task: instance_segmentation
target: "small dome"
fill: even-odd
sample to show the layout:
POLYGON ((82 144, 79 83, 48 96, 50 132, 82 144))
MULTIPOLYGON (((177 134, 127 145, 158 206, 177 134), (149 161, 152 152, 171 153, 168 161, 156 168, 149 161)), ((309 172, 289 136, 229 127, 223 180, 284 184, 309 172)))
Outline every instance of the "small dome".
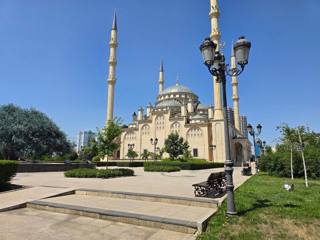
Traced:
POLYGON ((162 94, 175 93, 190 93, 194 94, 188 87, 181 85, 177 83, 175 86, 171 86, 171 87, 165 89, 162 93, 162 94))
POLYGON ((204 110, 209 108, 209 107, 204 105, 200 103, 197 107, 197 109, 203 109, 204 110))
POLYGON ((208 118, 206 116, 200 115, 198 114, 190 117, 192 118, 190 119, 195 120, 202 120, 208 118))
POLYGON ((168 99, 170 100, 165 100, 157 104, 157 107, 176 107, 174 106, 180 107, 181 105, 182 104, 178 101, 174 99, 168 99))

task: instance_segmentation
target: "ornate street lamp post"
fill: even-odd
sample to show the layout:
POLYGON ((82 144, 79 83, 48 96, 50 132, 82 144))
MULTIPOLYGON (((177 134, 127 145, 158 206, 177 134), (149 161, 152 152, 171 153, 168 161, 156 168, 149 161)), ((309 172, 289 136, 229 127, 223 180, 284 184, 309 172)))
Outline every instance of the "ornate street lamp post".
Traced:
POLYGON ((158 143, 158 139, 156 137, 155 139, 151 138, 150 141, 151 145, 155 146, 154 147, 154 158, 156 158, 156 151, 157 147, 156 147, 158 143))
POLYGON ((226 143, 225 150, 226 148, 225 171, 227 183, 226 189, 227 191, 227 215, 237 215, 234 200, 234 187, 232 173, 233 175, 233 162, 231 159, 231 152, 229 132, 229 124, 227 110, 226 82, 226 76, 237 76, 241 74, 248 63, 249 52, 252 44, 243 37, 240 37, 238 41, 234 44, 233 48, 237 62, 240 67, 239 70, 237 67, 228 69, 229 65, 225 63, 225 59, 224 55, 220 51, 216 51, 217 46, 210 38, 206 38, 200 47, 204 62, 208 69, 211 74, 216 77, 216 81, 222 83, 223 91, 223 104, 225 119, 225 127, 226 143))
MULTIPOLYGON (((258 130, 256 131, 254 130, 251 124, 248 124, 247 126, 247 130, 252 137, 253 137, 254 149, 254 159, 256 163, 256 172, 258 175, 259 171, 259 158, 257 158, 256 153, 256 149, 258 142, 257 144, 256 137, 258 137, 261 133, 262 127, 259 123, 256 128, 258 130)), ((260 141, 261 143, 261 140, 260 141)))

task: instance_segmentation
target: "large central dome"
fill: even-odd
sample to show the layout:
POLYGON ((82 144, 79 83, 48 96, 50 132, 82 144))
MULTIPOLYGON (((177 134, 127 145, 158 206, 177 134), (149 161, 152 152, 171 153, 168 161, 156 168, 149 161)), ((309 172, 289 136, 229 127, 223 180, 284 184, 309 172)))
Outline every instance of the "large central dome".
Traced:
POLYGON ((174 107, 178 107, 182 105, 186 105, 189 102, 196 104, 198 103, 198 96, 194 93, 188 87, 181 85, 178 83, 175 85, 167 88, 162 92, 158 95, 157 100, 156 106, 159 107, 170 107, 170 108, 174 107))
POLYGON ((162 94, 175 93, 193 93, 188 87, 181 85, 177 83, 176 85, 170 87, 165 89, 162 93, 162 94))

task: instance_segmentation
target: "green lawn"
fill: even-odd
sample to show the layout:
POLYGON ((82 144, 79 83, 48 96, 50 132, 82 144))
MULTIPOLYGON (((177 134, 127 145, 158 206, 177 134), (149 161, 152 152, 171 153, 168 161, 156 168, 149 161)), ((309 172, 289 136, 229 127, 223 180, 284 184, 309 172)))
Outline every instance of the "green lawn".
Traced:
POLYGON ((320 181, 309 181, 309 188, 305 188, 303 179, 294 180, 295 188, 294 192, 288 192, 282 188, 284 183, 290 183, 291 179, 278 178, 261 174, 258 176, 254 176, 239 188, 236 192, 236 205, 239 216, 231 217, 225 216, 226 208, 225 201, 222 206, 211 220, 208 226, 207 231, 198 238, 211 240, 218 239, 244 239, 242 240, 285 239, 295 240, 298 239, 311 239, 320 240, 320 181))

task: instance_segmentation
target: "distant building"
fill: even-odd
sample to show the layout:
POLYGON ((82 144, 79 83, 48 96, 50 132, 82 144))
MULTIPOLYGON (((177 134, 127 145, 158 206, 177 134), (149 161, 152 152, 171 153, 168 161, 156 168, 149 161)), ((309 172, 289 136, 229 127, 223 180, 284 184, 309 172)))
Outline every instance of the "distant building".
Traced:
POLYGON ((244 137, 248 138, 247 123, 247 117, 245 116, 240 116, 240 129, 241 133, 244 137))
POLYGON ((96 134, 94 132, 90 131, 80 131, 77 137, 77 142, 76 151, 79 153, 86 145, 87 147, 90 142, 90 141, 96 138, 96 134))

